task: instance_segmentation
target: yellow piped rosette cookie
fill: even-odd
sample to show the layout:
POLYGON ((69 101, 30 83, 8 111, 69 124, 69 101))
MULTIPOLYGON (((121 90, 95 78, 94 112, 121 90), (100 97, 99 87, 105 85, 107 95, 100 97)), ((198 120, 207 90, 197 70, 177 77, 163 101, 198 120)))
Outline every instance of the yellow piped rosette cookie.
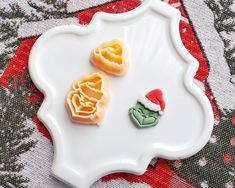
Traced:
POLYGON ((92 73, 94 74, 87 75, 83 77, 78 82, 77 80, 73 82, 71 90, 69 92, 66 97, 66 107, 72 121, 75 122, 83 123, 88 124, 99 124, 103 118, 105 112, 105 108, 109 100, 108 87, 108 81, 107 76, 101 73, 92 73))
POLYGON ((127 71, 128 67, 127 49, 126 48, 120 40, 116 39, 109 42, 106 42, 102 44, 91 52, 90 60, 92 64, 93 64, 102 70, 110 74, 112 74, 118 76, 122 75, 127 71))

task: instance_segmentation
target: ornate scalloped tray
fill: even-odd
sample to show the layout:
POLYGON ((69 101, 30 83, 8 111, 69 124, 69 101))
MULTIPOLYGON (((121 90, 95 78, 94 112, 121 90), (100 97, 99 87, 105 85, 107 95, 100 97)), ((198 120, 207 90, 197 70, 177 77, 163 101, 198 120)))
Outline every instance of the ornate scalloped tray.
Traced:
POLYGON ((78 26, 64 26, 55 28, 47 32, 37 40, 30 54, 29 69, 32 80, 38 88, 46 96, 38 112, 38 116, 50 132, 53 139, 55 151, 52 172, 56 177, 72 186, 83 188, 91 186, 96 180, 105 175, 116 172, 125 172, 137 174, 144 173, 152 157, 161 157, 167 159, 179 159, 191 156, 203 148, 209 139, 213 126, 213 113, 209 102, 205 95, 193 82, 193 78, 198 67, 198 63, 188 52, 182 44, 179 33, 179 27, 180 13, 175 9, 159 1, 151 0, 144 2, 141 6, 130 12, 116 15, 104 13, 97 13, 90 24, 86 27, 78 26), (69 90, 72 81, 97 70, 89 62, 90 51, 101 43, 117 38, 121 39, 128 47, 131 59, 128 73, 121 77, 115 77, 109 76, 110 82, 111 99, 108 106, 104 120, 99 126, 89 125, 84 126, 71 122, 66 111, 64 103, 66 94, 69 90), (166 106, 165 113, 156 127, 144 129, 139 129, 135 127, 128 116, 128 109, 135 103, 137 98, 154 88, 161 88, 165 94, 166 106))

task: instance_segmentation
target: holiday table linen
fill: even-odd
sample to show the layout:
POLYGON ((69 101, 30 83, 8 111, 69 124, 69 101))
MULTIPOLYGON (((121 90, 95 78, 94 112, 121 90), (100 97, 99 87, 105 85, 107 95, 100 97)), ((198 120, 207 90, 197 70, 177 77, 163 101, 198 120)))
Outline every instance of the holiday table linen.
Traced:
MULTIPOLYGON (((54 1, 44 0, 8 1, 2 0, 0 4, 0 68, 1 72, 0 83, 0 129, 1 133, 0 142, 0 186, 5 187, 68 187, 52 177, 50 171, 52 162, 53 150, 52 144, 49 134, 36 117, 36 113, 42 101, 43 97, 30 80, 27 69, 28 57, 33 44, 42 33, 55 26, 67 24, 88 24, 95 12, 100 11, 119 13, 128 11, 140 5, 142 1, 136 0, 122 0, 118 1, 104 0, 77 1, 73 0, 54 1)), ((235 11, 235 2, 231 0, 226 1, 206 0, 193 1, 189 0, 165 0, 165 2, 181 11, 180 33, 182 41, 190 53, 199 61, 200 65, 194 80, 207 95, 213 108, 215 119, 214 130, 208 143, 203 150, 189 159, 175 161, 153 160, 144 175, 138 176, 120 173, 107 176, 99 180, 93 187, 199 187, 225 187, 230 188, 235 187, 235 165, 234 161, 235 151, 235 101, 234 97, 235 89, 235 63, 234 59, 235 51, 234 29, 235 11)))

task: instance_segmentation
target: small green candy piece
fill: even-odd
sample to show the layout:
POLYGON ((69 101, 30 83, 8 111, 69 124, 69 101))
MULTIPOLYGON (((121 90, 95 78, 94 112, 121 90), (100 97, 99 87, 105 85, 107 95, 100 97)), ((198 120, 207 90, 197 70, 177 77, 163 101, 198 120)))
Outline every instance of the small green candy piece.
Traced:
POLYGON ((133 118, 135 118, 139 124, 142 124, 144 120, 144 118, 139 110, 133 109, 132 114, 133 114, 133 118))
POLYGON ((159 120, 158 115, 159 117, 158 112, 155 112, 150 110, 146 108, 140 103, 138 102, 134 107, 130 108, 129 113, 130 117, 137 127, 140 128, 152 127, 158 124, 159 120))
MULTIPOLYGON (((156 122, 156 118, 152 117, 146 117, 148 118, 144 118, 143 123, 143 124, 147 125, 145 124, 152 125, 153 124, 154 126, 156 122)), ((157 121, 157 123, 158 123, 158 122, 157 121)))

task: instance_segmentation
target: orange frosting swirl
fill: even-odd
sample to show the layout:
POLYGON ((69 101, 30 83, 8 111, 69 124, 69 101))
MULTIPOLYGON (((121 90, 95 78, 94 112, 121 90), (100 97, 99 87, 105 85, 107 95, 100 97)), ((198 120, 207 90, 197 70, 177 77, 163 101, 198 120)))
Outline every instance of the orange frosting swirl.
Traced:
POLYGON ((102 70, 110 74, 112 74, 118 76, 122 75, 127 71, 128 67, 128 63, 127 52, 126 48, 120 40, 116 39, 109 42, 106 42, 102 44, 91 52, 90 60, 92 64, 93 64, 102 70))
POLYGON ((105 108, 108 102, 109 97, 108 93, 107 78, 106 76, 100 73, 94 73, 92 74, 84 77, 79 81, 75 81, 73 82, 71 91, 67 94, 66 101, 66 106, 72 121, 77 122, 91 124, 99 124, 103 118, 105 108))

